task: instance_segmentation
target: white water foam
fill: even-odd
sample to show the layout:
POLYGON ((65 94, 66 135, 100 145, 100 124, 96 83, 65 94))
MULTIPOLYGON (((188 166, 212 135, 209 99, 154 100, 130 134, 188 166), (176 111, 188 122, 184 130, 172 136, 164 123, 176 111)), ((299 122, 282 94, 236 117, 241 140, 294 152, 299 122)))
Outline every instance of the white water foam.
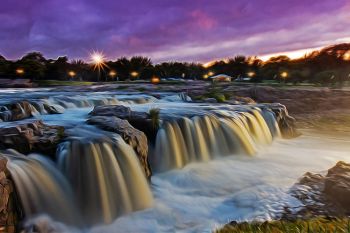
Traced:
MULTIPOLYGON (((317 172, 325 170, 333 166, 339 160, 350 162, 349 153, 350 149, 349 140, 342 140, 309 136, 302 136, 296 139, 275 141, 272 146, 260 151, 255 157, 239 156, 230 156, 208 162, 190 164, 181 169, 170 171, 165 173, 157 174, 152 177, 152 188, 155 198, 155 207, 118 218, 112 224, 96 226, 84 231, 94 233, 121 232, 205 232, 210 232, 221 225, 233 220, 239 221, 248 220, 263 220, 276 218, 281 214, 284 206, 300 207, 301 203, 287 193, 289 189, 306 171, 317 172)), ((57 232, 72 232, 71 227, 57 232)))

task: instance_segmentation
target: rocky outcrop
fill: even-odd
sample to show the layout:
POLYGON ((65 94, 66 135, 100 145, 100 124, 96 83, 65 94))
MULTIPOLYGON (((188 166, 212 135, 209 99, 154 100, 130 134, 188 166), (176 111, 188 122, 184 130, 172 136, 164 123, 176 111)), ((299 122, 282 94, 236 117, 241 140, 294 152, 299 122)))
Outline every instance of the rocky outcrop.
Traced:
POLYGON ((300 134, 297 130, 296 123, 295 119, 289 115, 287 109, 284 105, 278 103, 274 103, 272 104, 265 104, 263 105, 267 107, 274 112, 275 116, 281 132, 282 137, 287 138, 293 138, 299 136, 300 136, 300 134))
POLYGON ((350 164, 340 161, 335 166, 328 170, 327 175, 307 173, 292 187, 291 194, 302 202, 303 206, 297 213, 292 215, 294 217, 321 216, 341 217, 350 216, 350 202, 349 198, 350 194, 350 164))
POLYGON ((339 204, 340 205, 345 208, 345 209, 350 215, 350 164, 348 164, 344 162, 338 162, 333 168, 329 169, 324 182, 324 191, 325 195, 334 202, 339 204))
POLYGON ((147 177, 151 177, 151 172, 147 157, 148 155, 148 144, 146 135, 142 132, 138 130, 131 126, 127 120, 123 120, 114 116, 91 116, 87 121, 87 123, 97 126, 103 130, 114 132, 118 134, 123 138, 125 142, 129 144, 135 151, 143 168, 144 172, 147 177))
POLYGON ((280 103, 286 106, 289 111, 292 115, 310 113, 316 113, 338 109, 347 109, 350 103, 350 92, 335 89, 323 88, 308 88, 290 87, 280 88, 268 86, 261 86, 257 86, 239 87, 235 86, 229 87, 228 92, 238 96, 249 97, 260 103, 280 103))
POLYGON ((13 103, 2 106, 0 106, 0 121, 15 121, 24 119, 29 118, 41 113, 42 114, 46 113, 51 114, 60 114, 64 112, 64 108, 60 106, 48 105, 50 104, 43 102, 39 102, 41 101, 31 103, 27 101, 21 101, 13 103))
POLYGON ((145 133, 150 141, 151 142, 153 142, 156 136, 157 130, 154 126, 151 119, 149 114, 145 112, 141 112, 133 111, 128 107, 121 105, 104 105, 102 106, 98 106, 94 107, 93 111, 88 114, 91 116, 109 116, 109 117, 113 116, 121 119, 126 120, 135 128, 145 133))
POLYGON ((7 164, 8 160, 4 157, 0 155, 0 233, 11 233, 19 231, 17 227, 22 214, 20 210, 20 206, 15 193, 14 184, 10 178, 10 174, 7 168, 7 164))
POLYGON ((93 111, 89 113, 90 115, 95 116, 113 116, 117 117, 121 119, 129 120, 133 121, 138 120, 143 120, 148 119, 148 114, 143 112, 132 111, 130 108, 122 105, 101 105, 103 106, 98 106, 94 107, 93 111))
POLYGON ((42 121, 39 120, 8 127, 0 128, 0 149, 14 149, 24 154, 27 154, 31 152, 40 152, 49 155, 54 155, 58 144, 64 136, 64 127, 60 126, 53 126, 45 125, 42 121))
POLYGON ((31 117, 37 113, 36 109, 27 101, 20 101, 6 106, 2 106, 0 110, 0 119, 3 121, 14 121, 23 119, 31 117))

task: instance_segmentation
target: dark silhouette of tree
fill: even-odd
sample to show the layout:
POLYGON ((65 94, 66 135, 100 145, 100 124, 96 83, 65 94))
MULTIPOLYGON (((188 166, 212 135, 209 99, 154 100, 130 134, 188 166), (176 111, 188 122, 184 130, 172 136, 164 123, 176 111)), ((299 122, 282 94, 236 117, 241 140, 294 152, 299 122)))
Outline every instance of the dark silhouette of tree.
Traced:
POLYGON ((0 56, 0 78, 3 78, 10 77, 10 68, 12 63, 11 61, 7 61, 5 57, 1 55, 0 56))
MULTIPOLYGON (((202 79, 211 75, 224 74, 230 75, 234 78, 243 77, 252 77, 251 82, 260 82, 266 80, 272 80, 295 83, 308 82, 324 85, 341 86, 350 79, 350 43, 345 43, 327 47, 307 54, 303 57, 296 59, 291 59, 286 56, 280 56, 272 57, 268 60, 264 62, 256 57, 247 57, 239 55, 231 58, 215 62, 209 67, 204 67, 199 63, 192 63, 172 61, 153 65, 150 58, 141 56, 135 56, 130 58, 122 57, 114 61, 108 61, 105 68, 101 74, 101 80, 106 81, 113 80, 109 78, 110 71, 114 71, 119 80, 126 80, 149 79, 155 75, 166 78, 202 79)), ((69 70, 74 72, 73 80, 85 80, 96 81, 96 72, 93 67, 80 60, 74 60, 69 62, 67 57, 59 57, 56 59, 47 59, 39 52, 32 52, 25 55, 20 59, 16 61, 10 61, 0 55, 0 77, 21 77, 35 79, 43 79, 66 80, 70 79, 69 70), (16 71, 20 69, 24 71, 20 76, 16 71)))

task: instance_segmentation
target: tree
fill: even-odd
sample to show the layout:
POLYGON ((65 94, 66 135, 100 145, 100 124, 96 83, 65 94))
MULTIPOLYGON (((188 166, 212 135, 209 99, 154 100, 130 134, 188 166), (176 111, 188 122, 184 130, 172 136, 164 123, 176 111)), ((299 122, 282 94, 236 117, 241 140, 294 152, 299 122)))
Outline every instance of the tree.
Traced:
POLYGON ((0 78, 3 77, 9 76, 9 70, 12 64, 12 62, 7 60, 6 59, 4 56, 0 55, 0 78))

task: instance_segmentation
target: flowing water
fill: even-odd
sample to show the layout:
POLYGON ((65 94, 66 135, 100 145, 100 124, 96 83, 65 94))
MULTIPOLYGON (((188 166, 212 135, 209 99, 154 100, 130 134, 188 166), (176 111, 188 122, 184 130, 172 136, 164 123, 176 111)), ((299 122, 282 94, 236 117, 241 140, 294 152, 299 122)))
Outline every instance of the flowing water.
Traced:
MULTIPOLYGON (((286 205, 298 209, 302 204, 288 194, 288 190, 302 174, 308 171, 321 171, 330 167, 340 160, 350 161, 348 154, 350 141, 316 136, 304 136, 291 140, 283 140, 279 138, 279 130, 273 113, 261 105, 242 106, 238 105, 194 104, 185 96, 176 96, 163 93, 160 99, 147 95, 118 93, 114 92, 57 92, 44 89, 25 93, 18 90, 9 90, 0 92, 1 103, 26 99, 30 101, 35 110, 33 115, 48 124, 65 126, 68 137, 59 147, 55 162, 39 155, 21 156, 12 151, 7 153, 10 160, 9 168, 24 208, 28 223, 38 225, 47 232, 209 232, 220 225, 232 220, 272 219, 281 215, 286 205), (108 104, 122 104, 134 110, 147 112, 154 107, 160 109, 161 127, 158 131, 154 144, 150 144, 149 162, 154 173, 149 183, 144 175, 135 153, 118 135, 100 130, 92 126, 87 126, 85 122, 94 106, 108 104), (62 110, 63 114, 49 114, 47 105, 62 110)), ((14 123, 0 122, 0 128, 14 123)))

